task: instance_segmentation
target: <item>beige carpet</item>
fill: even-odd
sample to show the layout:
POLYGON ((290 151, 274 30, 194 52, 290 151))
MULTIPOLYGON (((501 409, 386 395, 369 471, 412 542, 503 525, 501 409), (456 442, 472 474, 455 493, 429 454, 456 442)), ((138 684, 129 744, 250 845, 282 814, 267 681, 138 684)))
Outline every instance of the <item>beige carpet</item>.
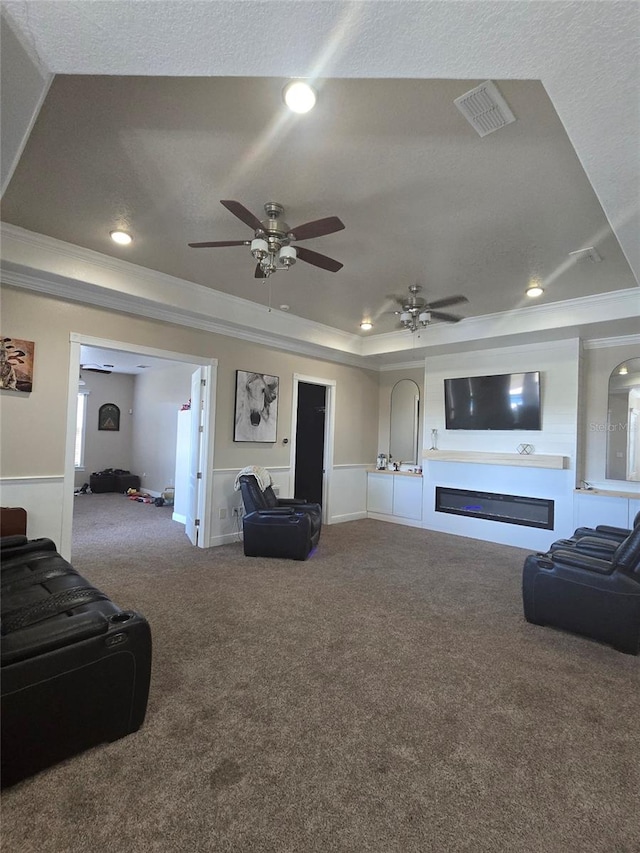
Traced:
POLYGON ((640 789, 639 660, 583 638, 527 624, 522 617, 520 587, 523 550, 372 521, 324 527, 317 552, 306 563, 244 558, 240 542, 206 551, 192 548, 168 509, 134 503, 119 495, 77 496, 73 565, 123 606, 139 609, 150 620, 154 641, 154 665, 147 719, 139 733, 80 755, 3 793, 2 841, 7 853, 144 853, 148 851, 250 853, 587 853, 638 853, 640 847, 638 793, 640 789))

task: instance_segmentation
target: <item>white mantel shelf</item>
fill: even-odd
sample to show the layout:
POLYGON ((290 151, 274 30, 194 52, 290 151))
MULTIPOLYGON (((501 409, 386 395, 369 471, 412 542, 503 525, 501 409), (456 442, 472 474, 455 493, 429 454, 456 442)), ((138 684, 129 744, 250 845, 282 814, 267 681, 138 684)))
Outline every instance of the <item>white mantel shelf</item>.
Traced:
POLYGON ((555 469, 564 469, 568 460, 566 456, 558 455, 505 453, 470 451, 444 450, 423 450, 423 459, 431 461, 466 463, 475 463, 524 467, 555 469))

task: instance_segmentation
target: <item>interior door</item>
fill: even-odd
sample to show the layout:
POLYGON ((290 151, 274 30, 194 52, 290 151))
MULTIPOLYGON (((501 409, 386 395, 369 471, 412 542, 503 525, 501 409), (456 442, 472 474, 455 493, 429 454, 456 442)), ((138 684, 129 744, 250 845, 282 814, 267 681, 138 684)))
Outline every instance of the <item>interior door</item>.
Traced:
POLYGON ((188 502, 186 516, 185 532, 192 544, 198 546, 198 542, 201 523, 201 496, 202 474, 201 467, 204 401, 205 373, 204 368, 200 367, 191 376, 191 410, 188 491, 188 502))
POLYGON ((298 382, 298 389, 294 497, 322 504, 323 500, 324 452, 325 435, 326 386, 302 382, 298 382))

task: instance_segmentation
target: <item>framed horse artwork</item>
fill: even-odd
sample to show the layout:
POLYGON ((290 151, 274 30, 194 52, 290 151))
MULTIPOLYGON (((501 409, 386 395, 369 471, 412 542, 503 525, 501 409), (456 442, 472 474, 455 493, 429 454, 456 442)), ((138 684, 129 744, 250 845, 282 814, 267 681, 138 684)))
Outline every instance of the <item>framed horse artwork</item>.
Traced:
POLYGON ((277 420, 279 377, 261 373, 236 370, 236 383, 234 441, 241 442, 275 442, 277 435, 277 420))

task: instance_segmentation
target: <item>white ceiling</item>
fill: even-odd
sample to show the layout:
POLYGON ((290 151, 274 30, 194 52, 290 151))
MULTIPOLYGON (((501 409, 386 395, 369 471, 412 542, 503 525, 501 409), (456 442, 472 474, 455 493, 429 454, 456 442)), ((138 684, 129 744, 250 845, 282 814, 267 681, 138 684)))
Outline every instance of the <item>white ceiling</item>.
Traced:
MULTIPOLYGON (((470 303, 450 310, 466 318, 450 332, 429 328, 421 340, 462 340, 472 318, 548 310, 556 304, 635 289, 640 278, 638 3, 500 2, 288 2, 252 2, 16 2, 5 0, 2 7, 12 27, 43 69, 56 75, 3 198, 4 222, 262 305, 289 305, 291 314, 356 336, 361 318, 374 319, 375 352, 398 349, 389 294, 402 294, 417 280, 431 300, 462 293, 470 303), (302 263, 265 281, 253 278, 254 262, 247 247, 189 249, 187 241, 250 239, 252 231, 218 203, 223 198, 237 199, 261 219, 265 201, 282 202, 290 226, 334 214, 344 221, 345 231, 304 242, 304 246, 341 261, 345 267, 336 274, 302 263), (518 121, 481 139, 454 106, 454 99, 489 77, 495 80, 518 121), (281 104, 281 87, 289 76, 312 77, 319 91, 319 105, 307 116, 291 117, 281 104), (108 231, 120 224, 134 233, 134 244, 124 249, 109 242, 108 231), (535 276, 546 289, 537 305, 525 305, 524 287, 535 276), (603 263, 575 262, 568 253, 595 245, 603 263)), ((596 314, 582 327, 595 335, 633 329, 622 321, 599 328, 596 314)))

